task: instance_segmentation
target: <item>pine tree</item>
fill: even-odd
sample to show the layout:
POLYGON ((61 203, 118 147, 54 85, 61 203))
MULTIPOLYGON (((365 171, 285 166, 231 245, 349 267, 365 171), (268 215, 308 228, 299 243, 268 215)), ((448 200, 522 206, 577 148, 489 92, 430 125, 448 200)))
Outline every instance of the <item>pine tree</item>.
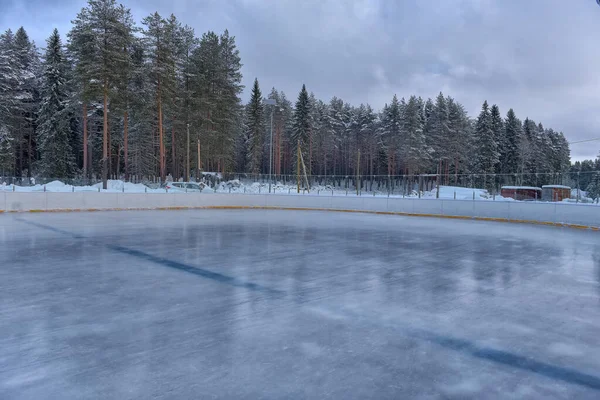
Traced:
POLYGON ((14 33, 9 29, 0 36, 0 173, 12 175, 15 171, 15 122, 14 118, 17 101, 16 95, 20 82, 19 68, 14 46, 14 33))
POLYGON ((145 62, 146 58, 144 52, 144 47, 142 43, 136 42, 132 50, 132 76, 129 82, 129 93, 136 94, 130 97, 130 120, 128 138, 128 148, 127 157, 130 164, 128 169, 130 174, 137 175, 155 175, 156 167, 156 162, 154 150, 154 131, 153 131, 155 111, 153 98, 155 93, 154 88, 149 79, 150 74, 149 67, 145 62))
POLYGON ((246 114, 247 144, 247 155, 246 170, 254 174, 259 174, 261 170, 263 154, 263 144, 265 128, 264 121, 264 109, 261 90, 259 86, 258 79, 255 79, 251 94, 251 98, 246 108, 246 114))
POLYGON ((381 128, 381 137, 384 149, 386 152, 387 160, 386 162, 388 175, 396 175, 398 166, 396 160, 397 152, 399 151, 402 132, 402 106, 395 94, 391 103, 385 106, 381 117, 382 121, 381 128))
POLYGON ((133 19, 129 16, 130 10, 116 4, 116 0, 88 0, 88 7, 82 9, 73 22, 74 26, 69 35, 70 39, 70 51, 78 61, 76 72, 90 97, 95 98, 102 98, 103 108, 102 173, 103 185, 106 189, 109 170, 109 105, 112 97, 117 95, 119 88, 119 83, 122 78, 122 70, 127 67, 128 61, 127 53, 123 51, 131 41, 131 37, 133 29, 132 23, 133 19))
POLYGON ((166 150, 164 130, 164 116, 165 104, 172 102, 176 84, 176 77, 175 73, 176 57, 175 51, 172 41, 174 24, 168 22, 156 12, 142 20, 145 27, 143 31, 147 55, 150 59, 152 77, 155 88, 157 130, 159 141, 158 145, 159 149, 159 174, 162 182, 166 181, 166 150))
POLYGON ((429 139, 428 143, 433 150, 433 159, 436 166, 442 172, 445 170, 444 166, 453 157, 449 152, 449 138, 450 134, 449 123, 449 113, 447 101, 441 91, 437 97, 427 124, 427 136, 429 139))
POLYGON ((69 142, 69 122, 66 110, 66 103, 68 95, 65 90, 67 81, 66 76, 66 63, 58 30, 54 29, 53 33, 47 41, 47 47, 43 64, 44 75, 42 81, 42 101, 38 119, 39 129, 38 136, 40 152, 41 152, 40 169, 45 176, 61 178, 74 176, 75 168, 72 149, 69 142))
POLYGON ((449 111, 448 116, 448 139, 447 143, 451 166, 448 171, 453 170, 454 174, 454 184, 458 184, 458 174, 467 171, 467 162, 468 154, 470 150, 467 144, 471 142, 471 125, 467 113, 462 105, 450 97, 446 97, 446 103, 449 111))
POLYGON ((409 175, 422 172, 430 162, 431 151, 426 144, 425 137, 423 131, 423 119, 421 113, 422 108, 420 103, 415 96, 411 96, 404 110, 403 117, 403 128, 404 136, 401 154, 402 154, 402 159, 409 175))
MULTIPOLYGON (((486 100, 482 106, 482 110, 477 120, 475 130, 475 165, 478 173, 489 174, 493 174, 495 170, 495 167, 499 160, 498 147, 494 135, 494 128, 492 124, 492 117, 486 100)), ((484 181, 484 185, 487 186, 489 181, 487 177, 484 181)))
MULTIPOLYGON (((293 160, 296 164, 297 160, 298 146, 300 146, 300 152, 301 152, 306 164, 306 156, 308 153, 308 144, 311 127, 310 115, 311 111, 310 104, 309 95, 306 89, 305 85, 303 85, 298 97, 295 107, 293 125, 291 138, 293 147, 295 151, 293 160)), ((294 172, 299 173, 304 171, 297 171, 296 165, 293 166, 294 172)), ((307 164, 306 166, 307 170, 309 167, 307 164)), ((311 174, 308 170, 307 174, 311 174)))

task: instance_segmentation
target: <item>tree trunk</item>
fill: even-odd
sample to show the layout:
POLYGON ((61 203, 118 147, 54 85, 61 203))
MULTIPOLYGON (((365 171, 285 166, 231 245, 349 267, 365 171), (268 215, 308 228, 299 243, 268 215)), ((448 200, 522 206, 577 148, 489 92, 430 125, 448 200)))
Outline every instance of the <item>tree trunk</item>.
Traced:
POLYGON ((28 178, 31 178, 32 174, 32 143, 33 127, 34 126, 30 125, 30 129, 28 137, 28 178))
POLYGON ((83 107, 83 174, 84 178, 88 178, 88 132, 87 127, 88 123, 87 108, 87 103, 84 102, 83 107))
POLYGON ((128 152, 128 111, 125 111, 124 114, 124 165, 125 181, 128 181, 129 177, 129 173, 128 152))
POLYGON ((176 158, 176 149, 175 128, 175 121, 173 118, 172 123, 171 147, 172 165, 172 172, 174 179, 177 179, 179 176, 176 166, 177 165, 176 158))
POLYGON ((165 163, 165 153, 163 129, 163 124, 162 105, 160 91, 160 80, 158 86, 158 95, 157 99, 158 105, 159 142, 159 168, 161 183, 165 182, 166 178, 165 163))
POLYGON ((108 170, 108 113, 107 104, 108 100, 107 85, 108 84, 105 79, 104 85, 103 102, 104 106, 103 113, 103 150, 102 169, 102 173, 103 189, 107 190, 108 170))
POLYGON ((107 123, 107 135, 108 157, 108 170, 109 178, 110 180, 112 176, 113 178, 114 171, 112 168, 113 164, 112 155, 112 145, 111 134, 110 125, 110 121, 108 118, 107 123))

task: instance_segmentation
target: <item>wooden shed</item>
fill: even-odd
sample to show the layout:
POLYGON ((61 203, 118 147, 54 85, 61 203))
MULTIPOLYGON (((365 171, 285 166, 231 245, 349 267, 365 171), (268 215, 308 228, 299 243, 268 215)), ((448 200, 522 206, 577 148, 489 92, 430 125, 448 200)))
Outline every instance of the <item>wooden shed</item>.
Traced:
POLYGON ((542 189, 538 187, 520 186, 503 186, 501 189, 501 196, 507 198, 513 198, 514 200, 525 201, 537 201, 542 199, 542 189))
POLYGON ((560 202, 571 197, 571 188, 567 186, 557 185, 546 185, 542 187, 542 200, 550 202, 560 202))

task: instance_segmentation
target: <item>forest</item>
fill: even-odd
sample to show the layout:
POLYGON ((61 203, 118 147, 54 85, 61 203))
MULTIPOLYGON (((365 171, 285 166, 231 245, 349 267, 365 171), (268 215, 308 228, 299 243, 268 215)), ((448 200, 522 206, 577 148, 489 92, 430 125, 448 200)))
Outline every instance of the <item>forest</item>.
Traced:
POLYGON ((458 100, 440 93, 431 100, 411 95, 400 98, 390 93, 390 101, 379 111, 366 104, 352 105, 334 96, 330 101, 320 100, 299 81, 299 94, 292 99, 274 87, 264 92, 255 78, 247 105, 242 103, 242 59, 234 37, 227 30, 199 34, 172 15, 165 17, 155 13, 136 22, 130 10, 113 0, 92 0, 73 18, 70 32, 52 31, 42 49, 32 42, 24 28, 8 29, 0 36, 0 170, 1 176, 100 179, 104 182, 113 177, 124 179, 197 179, 203 171, 231 173, 295 175, 300 153, 306 174, 313 176, 389 176, 431 174, 443 176, 443 183, 457 183, 466 174, 497 176, 520 174, 520 184, 534 184, 529 177, 536 176, 535 184, 553 183, 552 176, 572 172, 569 145, 562 132, 557 132, 529 118, 520 119, 512 108, 503 115, 498 106, 483 102, 479 115, 471 118, 458 100))

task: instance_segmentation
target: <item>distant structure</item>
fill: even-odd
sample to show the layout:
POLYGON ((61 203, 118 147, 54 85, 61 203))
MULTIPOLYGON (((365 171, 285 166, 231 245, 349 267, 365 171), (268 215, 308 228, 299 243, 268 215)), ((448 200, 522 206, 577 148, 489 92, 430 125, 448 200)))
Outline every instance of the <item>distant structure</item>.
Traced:
POLYGON ((542 201, 555 202, 561 202, 565 199, 569 199, 571 196, 571 187, 567 186, 557 185, 546 185, 542 187, 542 201))
POLYGON ((512 198, 519 201, 538 201, 542 199, 542 189, 538 187, 522 186, 503 186, 501 189, 501 196, 505 198, 512 198))

